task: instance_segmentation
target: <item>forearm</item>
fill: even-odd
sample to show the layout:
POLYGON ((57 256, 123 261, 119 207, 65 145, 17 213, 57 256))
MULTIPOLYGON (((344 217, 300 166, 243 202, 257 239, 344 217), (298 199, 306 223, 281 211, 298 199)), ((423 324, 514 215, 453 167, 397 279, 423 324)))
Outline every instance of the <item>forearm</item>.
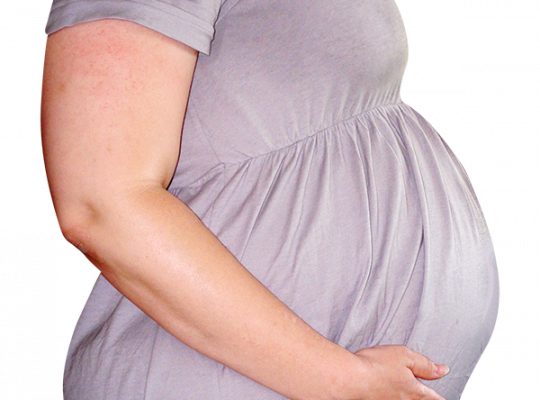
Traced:
POLYGON ((194 349, 224 364, 246 376, 290 398, 303 399, 330 399, 343 386, 348 374, 356 374, 358 358, 315 332, 255 279, 201 222, 187 206, 159 186, 131 188, 113 199, 108 200, 83 223, 76 225, 72 231, 72 238, 89 257, 115 287, 171 334, 194 349))

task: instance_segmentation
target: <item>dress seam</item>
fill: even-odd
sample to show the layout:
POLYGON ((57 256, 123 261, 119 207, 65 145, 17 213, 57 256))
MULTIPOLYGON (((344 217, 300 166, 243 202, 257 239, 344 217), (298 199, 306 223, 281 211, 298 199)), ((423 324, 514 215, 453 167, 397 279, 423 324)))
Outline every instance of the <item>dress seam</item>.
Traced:
POLYGON ((352 116, 328 126, 320 129, 309 135, 287 145, 267 152, 265 153, 250 157, 240 161, 231 163, 227 163, 228 166, 232 166, 249 162, 258 158, 270 155, 284 150, 295 146, 303 142, 320 135, 332 129, 337 126, 359 118, 381 109, 399 107, 405 104, 401 102, 400 103, 386 104, 365 110, 358 114, 352 116))
MULTIPOLYGON (((406 104, 402 102, 398 102, 398 103, 386 104, 371 108, 328 126, 320 129, 305 137, 287 145, 255 156, 249 157, 240 161, 229 163, 223 162, 217 155, 210 143, 210 147, 218 163, 203 175, 192 182, 188 184, 175 189, 176 192, 195 186, 202 180, 207 179, 218 172, 234 166, 249 163, 257 159, 277 153, 296 146, 308 140, 316 137, 340 125, 365 116, 382 109, 393 108, 400 108, 406 104)), ((207 141, 210 142, 207 132, 198 117, 195 104, 194 103, 190 105, 194 110, 197 121, 200 126, 204 136, 207 141)))
POLYGON ((218 15, 217 19, 215 24, 217 25, 230 11, 238 5, 240 0, 226 0, 223 4, 218 15))
POLYGON ((367 109, 359 113, 346 118, 330 125, 320 129, 310 136, 312 136, 325 131, 331 129, 336 126, 340 125, 347 122, 351 120, 357 119, 365 115, 382 109, 391 108, 398 108, 404 105, 402 101, 394 103, 384 104, 367 109))

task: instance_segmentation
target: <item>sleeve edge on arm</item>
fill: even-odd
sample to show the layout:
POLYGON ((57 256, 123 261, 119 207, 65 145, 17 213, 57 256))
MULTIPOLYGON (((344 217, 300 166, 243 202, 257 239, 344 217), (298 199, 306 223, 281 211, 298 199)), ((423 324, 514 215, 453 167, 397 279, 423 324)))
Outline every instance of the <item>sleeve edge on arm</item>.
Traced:
POLYGON ((79 23, 88 22, 104 19, 114 19, 127 20, 137 23, 181 42, 208 56, 210 49, 210 45, 214 35, 214 29, 213 25, 199 17, 180 8, 155 0, 61 0, 54 3, 49 18, 45 32, 51 34, 63 28, 73 26, 79 23), (99 3, 99 7, 95 7, 96 3, 99 3), (138 7, 133 7, 135 3, 138 7))

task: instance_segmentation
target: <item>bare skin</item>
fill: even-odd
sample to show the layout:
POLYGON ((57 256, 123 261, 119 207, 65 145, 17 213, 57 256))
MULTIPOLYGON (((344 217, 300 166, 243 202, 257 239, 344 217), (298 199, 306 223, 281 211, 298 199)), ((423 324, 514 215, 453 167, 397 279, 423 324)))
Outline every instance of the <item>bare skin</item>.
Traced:
POLYGON ((166 191, 178 160, 183 120, 197 55, 196 50, 132 22, 113 20, 102 20, 66 28, 50 36, 47 45, 43 92, 42 122, 44 155, 51 192, 61 228, 66 238, 86 255, 110 283, 167 331, 188 346, 291 399, 314 400, 353 399, 372 400, 445 400, 416 378, 438 379, 448 372, 446 368, 402 346, 384 346, 360 350, 355 355, 321 336, 284 305, 245 269, 185 204, 166 191))

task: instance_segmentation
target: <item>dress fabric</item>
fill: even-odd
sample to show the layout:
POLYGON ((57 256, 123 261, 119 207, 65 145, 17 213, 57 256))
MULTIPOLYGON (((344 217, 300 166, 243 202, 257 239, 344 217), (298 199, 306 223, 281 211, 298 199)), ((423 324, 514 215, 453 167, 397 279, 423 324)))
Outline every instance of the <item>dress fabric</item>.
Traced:
MULTIPOLYGON (((403 344, 451 368, 451 374, 437 381, 424 382, 449 400, 458 399, 494 328, 498 305, 498 276, 492 242, 479 204, 464 168, 443 139, 424 118, 400 99, 400 85, 407 58, 406 35, 394 0, 56 0, 53 5, 46 32, 83 22, 110 17, 134 21, 194 47, 200 52, 186 115, 179 164, 169 191, 187 204, 250 272, 305 321, 324 336, 351 351, 382 344, 403 344)), ((162 329, 100 276, 79 320, 68 353, 63 391, 67 400, 130 399, 161 400, 200 399, 231 400, 277 400, 283 397, 189 348, 162 329)))

